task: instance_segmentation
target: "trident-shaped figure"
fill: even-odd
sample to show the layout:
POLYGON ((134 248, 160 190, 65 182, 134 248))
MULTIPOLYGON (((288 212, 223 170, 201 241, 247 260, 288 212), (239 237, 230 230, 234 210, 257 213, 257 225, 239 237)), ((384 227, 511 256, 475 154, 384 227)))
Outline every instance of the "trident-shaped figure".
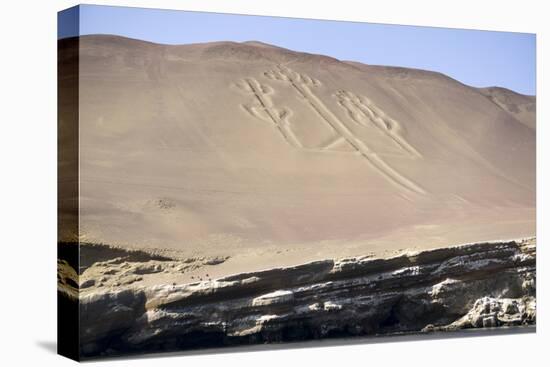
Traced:
MULTIPOLYGON (((285 108, 279 109, 275 108, 269 96, 274 91, 269 87, 264 85, 252 78, 246 78, 236 85, 240 89, 254 96, 254 103, 242 106, 247 112, 256 117, 273 123, 287 142, 294 147, 311 151, 325 151, 343 142, 349 145, 357 154, 361 156, 376 170, 391 183, 416 194, 424 194, 425 190, 393 168, 376 153, 369 148, 365 142, 360 139, 324 104, 322 100, 313 93, 311 88, 322 86, 318 80, 309 76, 295 71, 285 66, 277 65, 274 69, 264 72, 264 76, 270 79, 287 83, 295 90, 298 95, 306 101, 314 112, 333 130, 334 136, 320 147, 312 149, 304 147, 292 131, 288 120, 289 110, 285 108)), ((387 120, 377 119, 376 123, 386 124, 387 120)), ((392 126, 388 125, 380 128, 391 130, 392 126)), ((379 117, 377 113, 371 112, 374 118, 379 117)), ((403 142, 403 146, 407 147, 403 142)))

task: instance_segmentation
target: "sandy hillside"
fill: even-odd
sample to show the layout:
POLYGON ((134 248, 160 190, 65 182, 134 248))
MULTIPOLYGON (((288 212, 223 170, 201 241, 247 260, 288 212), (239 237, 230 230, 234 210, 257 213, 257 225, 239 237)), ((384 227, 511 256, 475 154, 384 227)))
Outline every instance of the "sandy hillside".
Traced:
POLYGON ((458 243, 532 236, 535 232, 535 98, 499 88, 475 89, 441 74, 427 71, 367 65, 287 50, 257 42, 236 43, 228 42, 174 46, 166 46, 112 36, 85 36, 80 39, 80 230, 83 241, 139 248, 168 249, 185 257, 200 255, 231 256, 232 271, 303 262, 314 259, 373 253, 379 255, 396 250, 445 246, 458 243))

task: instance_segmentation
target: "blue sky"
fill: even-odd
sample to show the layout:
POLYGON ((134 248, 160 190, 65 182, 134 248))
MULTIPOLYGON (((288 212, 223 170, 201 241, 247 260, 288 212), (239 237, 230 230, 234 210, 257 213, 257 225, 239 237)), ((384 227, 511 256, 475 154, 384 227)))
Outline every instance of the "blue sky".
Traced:
POLYGON ((167 44, 182 44, 228 40, 237 42, 255 40, 295 50, 327 55, 343 60, 352 60, 368 64, 402 66, 442 72, 466 84, 478 87, 495 86, 505 87, 524 94, 534 95, 536 91, 536 38, 534 34, 391 25, 350 22, 210 13, 108 6, 82 5, 72 10, 60 13, 58 25, 58 38, 90 34, 112 34, 167 44), (81 24, 75 26, 79 18, 81 24))

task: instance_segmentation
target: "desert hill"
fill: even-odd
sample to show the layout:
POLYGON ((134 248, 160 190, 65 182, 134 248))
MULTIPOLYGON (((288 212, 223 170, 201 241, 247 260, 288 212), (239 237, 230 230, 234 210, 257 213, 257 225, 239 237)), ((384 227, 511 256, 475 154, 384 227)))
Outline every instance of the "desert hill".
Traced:
MULTIPOLYGON (((500 88, 474 89, 440 73, 402 68, 366 65, 325 56, 297 52, 259 42, 222 42, 171 46, 113 36, 94 35, 80 37, 79 83, 80 215, 80 234, 83 241, 138 248, 167 249, 187 256, 228 255, 239 269, 298 263, 312 259, 445 246, 458 243, 522 237, 535 235, 535 98, 500 88)), ((76 57, 74 53, 62 62, 70 62, 76 57)), ((76 39, 60 40, 67 45, 76 39)))

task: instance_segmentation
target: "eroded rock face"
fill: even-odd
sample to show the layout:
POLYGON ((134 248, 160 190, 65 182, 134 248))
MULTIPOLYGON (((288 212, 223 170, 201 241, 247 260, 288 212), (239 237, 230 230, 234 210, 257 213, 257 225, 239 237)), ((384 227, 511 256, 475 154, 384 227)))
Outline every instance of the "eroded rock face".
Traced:
POLYGON ((502 298, 484 297, 477 300, 470 311, 465 315, 451 324, 446 326, 439 327, 438 330, 454 330, 464 328, 495 327, 502 326, 510 326, 526 324, 534 324, 536 320, 536 297, 527 296, 527 297, 513 299, 507 298, 502 298))
MULTIPOLYGON (((474 244, 406 254, 386 259, 365 257, 320 261, 289 268, 273 269, 189 284, 172 284, 149 286, 125 285, 116 290, 112 288, 96 288, 80 295, 81 319, 81 350, 84 357, 123 354, 134 352, 178 350, 187 348, 288 341, 358 335, 375 335, 411 332, 522 325, 536 323, 535 242, 528 240, 474 244)), ((154 263, 139 269, 157 271, 154 263)))

